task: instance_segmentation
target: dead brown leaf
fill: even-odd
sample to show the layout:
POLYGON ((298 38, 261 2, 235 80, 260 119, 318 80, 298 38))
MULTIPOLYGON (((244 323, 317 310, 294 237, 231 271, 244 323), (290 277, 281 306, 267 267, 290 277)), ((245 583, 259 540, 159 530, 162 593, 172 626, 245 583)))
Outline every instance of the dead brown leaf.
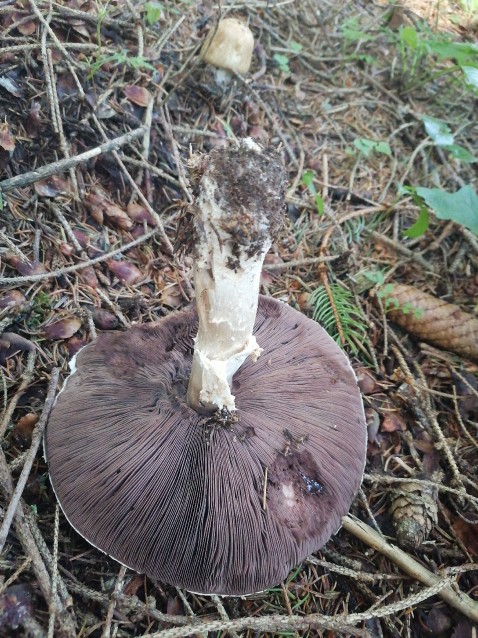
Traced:
POLYGON ((456 517, 452 526, 455 533, 465 546, 469 553, 476 557, 478 556, 478 520, 476 525, 471 524, 459 517, 456 517))
POLYGON ((53 323, 48 324, 44 329, 44 335, 47 339, 58 340, 66 339, 74 335, 81 327, 81 321, 74 317, 65 317, 53 323))
POLYGON ((47 271, 46 267, 42 263, 36 262, 25 261, 15 255, 11 253, 6 253, 5 259, 9 265, 17 270, 21 274, 25 276, 36 274, 46 273, 47 271))
POLYGON ((61 194, 69 194, 70 190, 69 181, 61 175, 53 175, 37 182, 36 181, 34 187, 37 194, 46 197, 55 197, 61 194))
POLYGON ((21 305, 26 302, 26 298, 23 293, 18 290, 12 290, 3 295, 0 299, 0 309, 11 308, 16 306, 21 305))
POLYGON ((106 262, 108 267, 121 282, 127 285, 133 285, 139 281, 144 277, 143 273, 133 264, 127 261, 121 260, 110 260, 106 262))
MULTIPOLYGON (((36 29, 36 24, 32 15, 31 17, 32 19, 23 22, 16 27, 21 34, 25 36, 29 36, 35 33, 36 29)), ((14 12, 13 17, 14 22, 19 22, 26 17, 23 13, 19 12, 14 12)))
POLYGON ((157 224, 149 211, 143 206, 137 203, 131 202, 127 207, 127 213, 130 218, 136 223, 142 224, 145 222, 148 226, 153 227, 157 224))
POLYGON ((128 100, 137 105, 143 107, 147 107, 149 103, 152 98, 151 94, 146 88, 135 85, 128 85, 124 87, 123 91, 128 100))
POLYGON ((0 123, 0 147, 9 152, 13 152, 15 148, 15 138, 11 133, 7 122, 0 123))

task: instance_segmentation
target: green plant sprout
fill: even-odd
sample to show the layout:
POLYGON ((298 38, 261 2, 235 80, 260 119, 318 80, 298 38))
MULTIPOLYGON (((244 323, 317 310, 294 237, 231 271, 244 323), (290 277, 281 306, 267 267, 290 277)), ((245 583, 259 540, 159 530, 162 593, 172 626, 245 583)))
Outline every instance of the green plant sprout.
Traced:
POLYGON ((385 275, 380 271, 363 271, 361 274, 376 286, 376 296, 384 301, 385 311, 392 309, 398 309, 404 314, 413 313, 414 317, 418 319, 423 316, 424 312, 421 308, 415 308, 409 301, 405 304, 401 305, 398 299, 393 296, 393 284, 389 283, 385 284, 385 275))
MULTIPOLYGON (((402 74, 405 79, 405 89, 409 91, 429 81, 435 80, 443 76, 460 72, 465 85, 476 91, 478 87, 478 44, 466 42, 455 42, 448 36, 431 32, 425 26, 419 31, 409 25, 401 28, 398 34, 398 45, 401 57, 402 69, 402 74), (433 55, 439 60, 446 61, 453 60, 454 64, 441 68, 433 74, 426 74, 426 68, 423 64, 423 59, 429 55, 433 55), (421 70, 425 67, 425 73, 421 70)), ((397 35, 391 31, 391 38, 396 41, 397 35)))
POLYGON ((155 71, 154 66, 149 63, 143 56, 132 56, 126 51, 122 51, 111 55, 102 57, 97 59, 96 62, 92 63, 88 77, 89 80, 96 74, 103 65, 110 63, 116 65, 125 64, 135 69, 145 69, 155 71))
POLYGON ((440 147, 449 152, 454 158, 467 163, 472 163, 477 161, 475 156, 465 148, 454 143, 454 136, 450 128, 446 122, 430 116, 424 115, 421 118, 424 124, 425 130, 436 146, 440 147))
POLYGON ((146 20, 149 26, 153 26, 155 24, 160 21, 163 13, 163 7, 160 3, 154 2, 147 2, 145 5, 146 16, 146 20))
POLYGON ((373 152, 377 153, 384 154, 389 157, 393 156, 392 155, 391 149, 388 143, 383 141, 377 141, 365 138, 356 138, 353 142, 354 147, 363 155, 368 158, 373 152))
POLYGON ((322 198, 317 191, 314 182, 315 173, 309 170, 305 172, 302 176, 301 182, 307 189, 312 196, 313 196, 316 207, 317 212, 320 217, 324 211, 324 202, 322 198))
POLYGON ((96 35, 98 48, 101 48, 101 31, 103 22, 107 15, 109 6, 110 0, 107 0, 106 4, 102 5, 101 3, 97 2, 97 20, 96 35))
MULTIPOLYGON (((361 310, 356 304, 354 300, 353 295, 349 290, 336 283, 329 286, 333 299, 336 311, 341 325, 344 338, 347 344, 355 355, 358 351, 356 341, 362 343, 366 336, 368 328, 366 321, 361 310)), ((321 286, 311 292, 309 300, 312 310, 312 318, 320 324, 339 345, 342 345, 338 328, 333 308, 325 287, 321 286)))
POLYGON ((276 53, 273 55, 273 59, 282 73, 289 75, 291 74, 291 70, 289 66, 289 58, 285 55, 280 53, 276 53))

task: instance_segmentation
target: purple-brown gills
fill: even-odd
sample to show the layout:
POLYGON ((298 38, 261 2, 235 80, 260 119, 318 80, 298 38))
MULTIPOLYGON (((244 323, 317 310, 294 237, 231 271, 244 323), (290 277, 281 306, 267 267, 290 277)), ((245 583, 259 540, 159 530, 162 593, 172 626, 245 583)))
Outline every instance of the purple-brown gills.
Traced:
POLYGON ((201 593, 239 595, 263 590, 280 582, 296 564, 325 543, 337 531, 359 487, 365 462, 366 430, 362 403, 353 370, 345 354, 319 325, 278 300, 258 296, 261 265, 284 206, 284 170, 280 154, 246 140, 234 147, 214 151, 195 164, 195 211, 187 217, 194 226, 196 267, 195 276, 198 310, 188 308, 151 324, 139 325, 124 332, 106 332, 78 353, 74 370, 54 407, 46 432, 45 445, 53 486, 67 519, 91 543, 120 562, 155 579, 201 593))

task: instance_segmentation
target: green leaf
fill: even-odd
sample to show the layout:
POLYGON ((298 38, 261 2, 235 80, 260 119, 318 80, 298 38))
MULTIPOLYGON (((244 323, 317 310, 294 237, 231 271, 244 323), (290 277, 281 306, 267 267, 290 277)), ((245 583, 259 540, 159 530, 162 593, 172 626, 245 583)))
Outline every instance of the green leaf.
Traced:
POLYGON ((391 157, 391 149, 388 143, 384 142, 376 141, 364 138, 356 138, 353 143, 356 148, 367 157, 373 152, 381 153, 391 157))
POLYGON ((315 173, 311 170, 307 170, 303 175, 301 181, 303 185, 307 187, 308 191, 314 196, 314 200, 316 205, 317 212, 319 216, 323 214, 324 208, 324 202, 321 196, 317 192, 316 188, 314 184, 315 173))
POLYGON ((454 138, 447 123, 441 120, 424 115, 421 118, 424 124, 427 133, 438 146, 451 146, 454 142, 454 138))
POLYGON ((385 275, 380 271, 363 271, 363 275, 373 283, 382 285, 385 281, 385 275))
POLYGON ((422 198, 429 207, 432 208, 438 218, 448 220, 452 220, 462 225, 478 235, 478 196, 474 190, 470 185, 466 185, 453 194, 437 188, 431 189, 420 187, 415 189, 418 196, 422 198))
POLYGON ((448 58, 452 58, 456 60, 458 64, 465 65, 473 60, 478 53, 478 45, 464 42, 455 42, 443 39, 434 38, 427 40, 426 44, 429 51, 436 54, 440 58, 444 59, 448 58))
POLYGON ((322 198, 319 194, 316 194, 314 198, 318 215, 322 215, 324 211, 324 202, 322 198))
POLYGON ((303 48, 303 47, 300 43, 293 41, 289 43, 289 49, 294 52, 297 53, 301 52, 303 48))
POLYGON ((316 189, 314 184, 313 182, 315 175, 313 171, 309 170, 305 172, 304 172, 302 176, 302 183, 314 194, 316 193, 316 189))
POLYGON ((464 147, 454 144, 444 147, 444 149, 448 151, 452 156, 460 161, 467 163, 472 163, 477 161, 476 157, 464 147))
POLYGON ((417 32, 412 26, 406 26, 400 29, 400 39, 412 49, 417 49, 419 41, 417 32))
POLYGON ((280 70, 284 73, 290 74, 291 72, 289 65, 289 61, 288 57, 284 55, 279 53, 276 53, 273 55, 273 59, 277 64, 280 70))
POLYGON ((420 236, 425 233, 429 226, 429 216, 428 211, 425 206, 422 205, 420 208, 420 213, 418 218, 414 224, 403 233, 404 236, 410 238, 415 238, 420 236))
POLYGON ((147 2, 145 6, 146 12, 146 19, 149 25, 151 26, 160 20, 163 10, 162 5, 158 3, 154 2, 147 2))
POLYGON ((478 68, 471 66, 460 66, 465 76, 465 79, 468 84, 475 88, 478 88, 478 68))
POLYGON ((342 32, 344 39, 349 41, 356 42, 361 40, 366 41, 373 39, 374 36, 363 31, 360 27, 360 21, 358 16, 353 16, 345 21, 342 25, 342 32))

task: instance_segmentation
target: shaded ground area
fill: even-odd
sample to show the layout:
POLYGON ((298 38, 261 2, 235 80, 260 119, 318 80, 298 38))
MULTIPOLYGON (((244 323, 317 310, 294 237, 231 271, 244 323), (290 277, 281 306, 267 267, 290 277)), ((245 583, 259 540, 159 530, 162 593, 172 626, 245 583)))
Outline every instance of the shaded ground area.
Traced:
POLYGON ((429 16, 370 2, 273 2, 223 3, 222 11, 248 20, 257 42, 251 75, 220 89, 199 57, 200 44, 219 18, 219 8, 211 2, 99 3, 79 0, 0 4, 0 180, 6 180, 122 139, 63 172, 56 165, 50 176, 14 184, 3 181, 0 220, 0 356, 1 428, 0 483, 3 513, 0 597, 1 636, 137 636, 260 635, 472 636, 473 621, 435 595, 443 584, 431 591, 396 566, 395 562, 344 530, 273 590, 243 599, 209 598, 179 591, 125 571, 79 537, 58 512, 39 445, 50 390, 67 375, 67 360, 102 329, 120 330, 136 322, 153 321, 190 303, 191 257, 177 258, 176 224, 190 196, 185 166, 190 147, 203 152, 247 135, 284 148, 289 173, 288 218, 265 264, 262 292, 285 301, 322 323, 351 356, 364 394, 369 428, 369 452, 365 480, 351 512, 458 589, 476 597, 477 514, 478 338, 477 317, 478 259, 476 192, 477 98, 473 91, 473 49, 446 49, 444 27, 451 29, 449 37, 466 45, 476 40, 476 23, 460 4, 446 3, 446 21, 423 22, 429 16), (417 187, 454 193, 464 188, 470 199, 437 204, 441 220, 426 207, 417 187))

